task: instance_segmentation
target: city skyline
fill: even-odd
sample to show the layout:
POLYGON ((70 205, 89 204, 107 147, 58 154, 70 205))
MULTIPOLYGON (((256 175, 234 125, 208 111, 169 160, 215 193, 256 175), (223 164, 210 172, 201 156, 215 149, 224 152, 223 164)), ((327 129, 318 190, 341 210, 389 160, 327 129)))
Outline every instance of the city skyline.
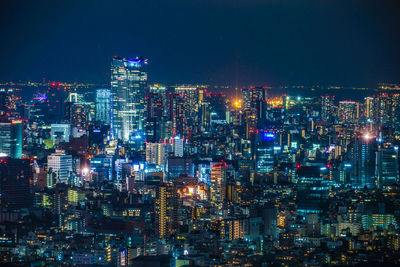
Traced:
POLYGON ((162 1, 140 0, 35 1, 3 0, 0 4, 0 194, 0 263, 6 266, 200 267, 331 266, 400 266, 400 81, 400 56, 398 27, 400 20, 398 4, 391 0, 381 3, 370 0, 174 0, 162 1))

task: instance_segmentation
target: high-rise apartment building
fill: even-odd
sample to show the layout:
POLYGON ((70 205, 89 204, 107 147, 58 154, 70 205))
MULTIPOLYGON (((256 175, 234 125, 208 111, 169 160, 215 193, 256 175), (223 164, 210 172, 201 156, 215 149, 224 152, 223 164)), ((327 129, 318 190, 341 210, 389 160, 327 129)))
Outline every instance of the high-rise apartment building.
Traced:
POLYGON ((162 143, 146 143, 146 161, 150 164, 163 165, 165 164, 166 154, 166 144, 162 143))
POLYGON ((178 137, 175 137, 173 141, 173 148, 174 156, 177 157, 183 157, 184 155, 184 140, 178 137))
POLYGON ((175 93, 179 95, 183 98, 184 105, 185 115, 189 120, 195 121, 198 115, 197 113, 198 111, 199 95, 199 91, 197 87, 193 86, 180 86, 175 88, 175 93))
POLYGON ((164 238, 164 237, 177 231, 178 227, 178 220, 179 196, 176 189, 174 185, 168 184, 164 184, 156 188, 155 212, 156 214, 155 220, 156 224, 156 230, 160 238, 164 238))
POLYGON ((114 57, 111 66, 111 78, 112 100, 112 134, 114 139, 120 139, 124 141, 128 141, 133 139, 133 136, 139 136, 138 133, 143 130, 145 115, 145 100, 147 81, 147 72, 144 71, 144 68, 147 63, 147 59, 138 58, 134 59, 127 59, 119 57, 114 57))
POLYGON ((360 117, 360 107, 358 102, 350 101, 341 101, 339 102, 338 113, 338 121, 339 123, 348 124, 353 124, 357 123, 360 117))
POLYGON ((335 96, 332 96, 326 95, 321 97, 321 116, 323 120, 330 121, 335 117, 335 107, 334 103, 335 99, 335 96))
POLYGON ((225 199, 225 195, 226 175, 226 163, 222 162, 218 162, 216 163, 212 163, 211 168, 211 180, 210 195, 210 199, 211 203, 215 209, 215 213, 219 216, 222 216, 222 211, 223 203, 225 199))
POLYGON ((374 108, 373 104, 374 98, 370 97, 366 97, 365 100, 365 107, 364 105, 365 112, 365 116, 367 119, 371 119, 373 116, 373 106, 374 108))

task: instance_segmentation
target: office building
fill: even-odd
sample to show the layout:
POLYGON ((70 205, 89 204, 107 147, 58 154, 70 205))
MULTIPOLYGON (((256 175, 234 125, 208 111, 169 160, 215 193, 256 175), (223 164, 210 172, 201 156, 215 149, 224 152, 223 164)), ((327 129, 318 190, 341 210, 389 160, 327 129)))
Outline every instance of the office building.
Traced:
POLYGON ((7 156, 16 159, 22 158, 22 139, 23 132, 22 121, 16 120, 9 121, 5 119, 0 121, 0 152, 3 156, 7 156))
POLYGON ((367 132, 363 133, 356 133, 350 148, 350 153, 352 169, 352 186, 360 187, 369 186, 373 186, 375 183, 375 164, 376 156, 375 154, 377 150, 376 137, 370 133, 367 132))
POLYGON ((127 59, 119 57, 115 57, 112 59, 111 70, 112 107, 112 134, 114 139, 120 139, 124 141, 129 141, 135 138, 133 136, 139 136, 138 133, 143 130, 145 114, 145 100, 147 81, 147 74, 144 70, 144 68, 147 63, 147 59, 138 58, 134 59, 127 59))
POLYGON ((113 179, 113 160, 112 156, 108 155, 95 155, 94 157, 90 159, 90 163, 91 171, 97 175, 99 179, 100 180, 104 180, 109 181, 113 179))
POLYGON ((183 157, 184 155, 184 140, 178 137, 175 137, 173 140, 173 148, 174 156, 177 157, 183 157))
POLYGON ((199 95, 199 91, 197 87, 195 86, 179 86, 175 88, 175 94, 177 94, 181 96, 183 100, 183 106, 185 114, 189 121, 189 125, 191 125, 196 121, 198 114, 199 95))
POLYGON ((47 163, 48 171, 51 172, 56 173, 57 177, 57 181, 60 183, 67 183, 73 169, 72 166, 72 157, 71 155, 67 155, 62 151, 56 151, 56 152, 52 154, 47 157, 47 163))
POLYGON ((33 163, 31 160, 21 159, 15 159, 8 157, 2 157, 0 160, 0 196, 1 206, 14 209, 23 208, 28 208, 32 206, 32 196, 31 192, 30 185, 33 181, 33 163))
POLYGON ((51 139, 55 141, 56 141, 56 143, 64 142, 68 143, 70 138, 71 133, 71 129, 70 124, 51 124, 51 139))
POLYGON ((376 154, 376 176, 377 182, 379 187, 386 184, 391 184, 399 182, 399 164, 398 149, 398 145, 390 148, 379 148, 376 154))
POLYGON ((255 150, 256 160, 256 172, 259 174, 263 174, 271 172, 273 170, 275 161, 274 156, 274 140, 275 136, 272 132, 262 131, 257 135, 256 140, 256 146, 255 150))
POLYGON ((194 167, 193 160, 192 158, 178 157, 169 157, 168 160, 168 164, 167 168, 168 172, 167 173, 169 178, 175 178, 181 176, 189 176, 193 177, 194 175, 194 167))
POLYGON ((95 109, 95 120, 105 125, 110 125, 111 121, 111 98, 112 94, 110 89, 98 89, 96 90, 95 109))

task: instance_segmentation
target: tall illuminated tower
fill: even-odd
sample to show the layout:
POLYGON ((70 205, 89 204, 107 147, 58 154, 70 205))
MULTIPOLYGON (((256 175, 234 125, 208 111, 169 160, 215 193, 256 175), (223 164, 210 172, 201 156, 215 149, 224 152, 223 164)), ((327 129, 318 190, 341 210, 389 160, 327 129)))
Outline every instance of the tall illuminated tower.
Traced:
POLYGON ((274 141, 275 135, 270 132, 264 131, 260 133, 259 133, 256 138, 256 147, 255 151, 256 157, 256 172, 259 173, 263 174, 268 173, 272 171, 274 167, 275 158, 274 157, 274 141))
POLYGON ((375 100, 371 97, 366 97, 365 100, 365 116, 368 120, 369 119, 373 117, 373 100, 375 100))
POLYGON ((212 163, 211 168, 211 178, 210 197, 211 203, 215 209, 215 211, 218 216, 222 216, 222 213, 223 203, 225 199, 225 195, 226 175, 226 163, 222 162, 223 163, 220 162, 216 163, 212 163))
POLYGON ((376 137, 372 134, 367 132, 365 133, 356 133, 352 144, 350 147, 350 152, 352 163, 352 186, 360 187, 369 186, 374 186, 375 182, 375 168, 376 154, 377 148, 376 137))
POLYGON ((147 72, 144 71, 144 68, 147 63, 147 59, 138 58, 134 59, 127 59, 119 57, 114 57, 111 66, 111 78, 112 100, 112 134, 114 139, 120 139, 124 141, 129 141, 133 135, 137 135, 143 130, 145 110, 145 99, 147 83, 147 72))

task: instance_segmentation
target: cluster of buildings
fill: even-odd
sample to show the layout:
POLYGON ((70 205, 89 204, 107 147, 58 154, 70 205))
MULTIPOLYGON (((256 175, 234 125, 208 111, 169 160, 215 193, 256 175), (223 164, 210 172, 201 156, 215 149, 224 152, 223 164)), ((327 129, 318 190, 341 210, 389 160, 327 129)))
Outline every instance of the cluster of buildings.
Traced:
POLYGON ((21 97, 15 85, 4 84, 0 89, 0 257, 2 262, 39 265, 177 266, 257 266, 276 265, 291 266, 350 265, 367 263, 399 263, 400 247, 399 225, 400 221, 399 157, 400 131, 400 94, 395 87, 381 87, 371 95, 348 101, 338 93, 315 96, 303 89, 303 94, 290 94, 267 87, 253 87, 237 90, 229 96, 202 85, 186 85, 166 86, 149 82, 146 69, 148 61, 143 58, 129 59, 114 57, 111 63, 111 80, 108 86, 79 86, 56 82, 36 84, 34 97, 21 97))

